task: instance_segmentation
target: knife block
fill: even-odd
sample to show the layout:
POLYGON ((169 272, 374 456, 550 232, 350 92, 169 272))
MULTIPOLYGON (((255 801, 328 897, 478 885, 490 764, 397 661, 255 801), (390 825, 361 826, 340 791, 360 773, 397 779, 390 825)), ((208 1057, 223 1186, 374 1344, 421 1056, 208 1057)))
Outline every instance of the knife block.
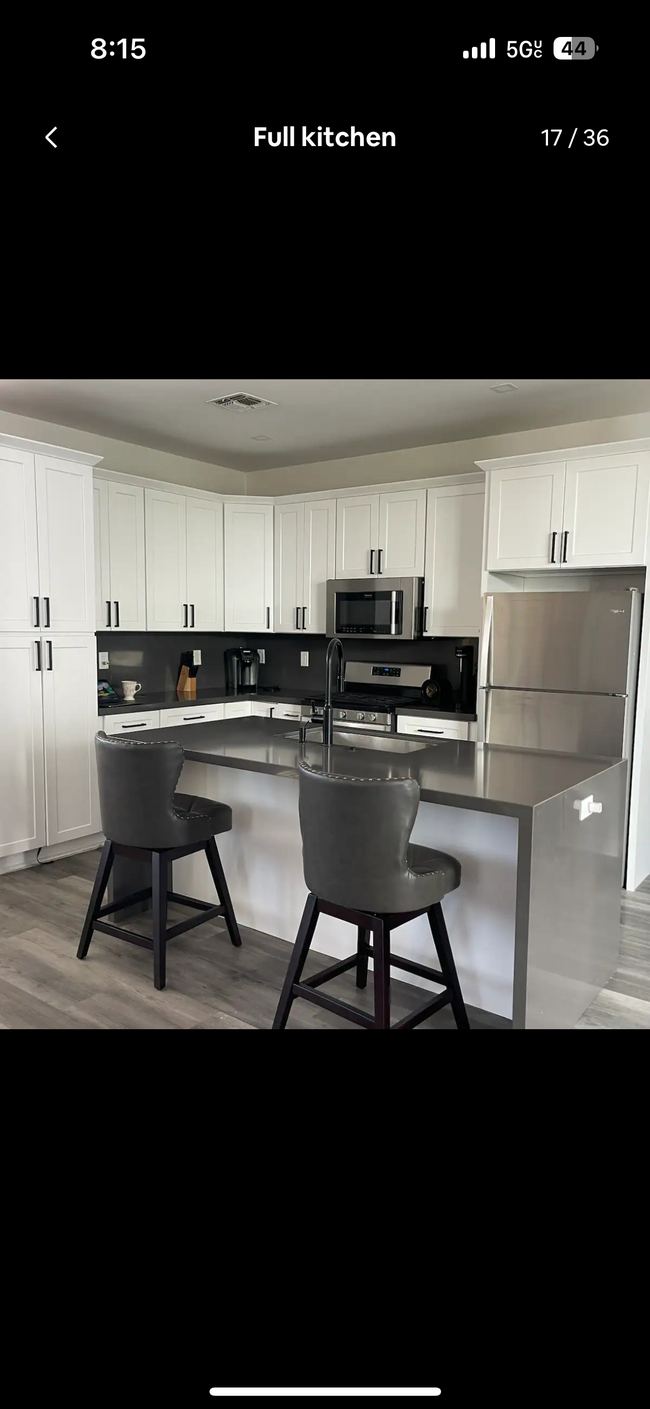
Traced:
POLYGON ((196 681, 200 667, 193 664, 193 656, 192 652, 184 652, 181 656, 181 664, 180 671, 177 683, 177 697, 188 699, 196 699, 196 681))

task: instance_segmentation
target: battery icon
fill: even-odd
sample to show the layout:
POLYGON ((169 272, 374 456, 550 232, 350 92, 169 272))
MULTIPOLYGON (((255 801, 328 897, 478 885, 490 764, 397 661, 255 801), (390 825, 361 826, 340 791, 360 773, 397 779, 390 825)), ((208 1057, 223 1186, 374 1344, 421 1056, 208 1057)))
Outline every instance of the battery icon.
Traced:
POLYGON ((559 60, 572 59, 591 59, 595 54, 598 47, 593 39, 588 37, 579 37, 561 36, 554 39, 553 50, 554 56, 559 60))

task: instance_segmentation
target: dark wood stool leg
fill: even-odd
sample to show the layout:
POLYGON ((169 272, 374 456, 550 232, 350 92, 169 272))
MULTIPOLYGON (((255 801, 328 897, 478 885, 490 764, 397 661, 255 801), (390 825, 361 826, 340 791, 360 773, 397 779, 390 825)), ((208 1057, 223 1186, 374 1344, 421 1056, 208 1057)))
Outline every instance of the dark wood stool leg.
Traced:
POLYGON ((108 840, 104 844, 101 855, 93 889, 77 951, 77 958, 83 960, 87 955, 92 936, 94 923, 101 908, 113 865, 114 857, 113 843, 108 840))
POLYGON ((272 1030, 283 1030, 287 1023, 293 1001, 292 989, 294 984, 300 981, 318 919, 318 898, 311 892, 307 899, 279 1003, 272 1026, 272 1030))
POLYGON ((441 971, 451 995, 451 1005, 457 1028, 469 1030, 470 1026, 452 953, 441 903, 437 903, 427 912, 434 944, 438 957, 441 971))
POLYGON ((153 929, 152 934, 154 962, 154 985, 157 990, 164 989, 166 982, 166 947, 168 862, 164 852, 152 852, 152 889, 153 929))
POLYGON ((356 987, 359 989, 365 989, 367 984, 368 966, 368 960, 367 945, 370 940, 371 932, 359 926, 358 931, 356 976, 356 987))
POLYGON ((224 908, 224 918, 232 944, 236 947, 241 947, 242 942, 217 846, 213 837, 208 840, 205 847, 208 863, 219 899, 224 908))
POLYGON ((383 920, 378 918, 373 925, 374 996, 375 1002, 375 1028, 380 1029, 390 1028, 390 930, 383 920))

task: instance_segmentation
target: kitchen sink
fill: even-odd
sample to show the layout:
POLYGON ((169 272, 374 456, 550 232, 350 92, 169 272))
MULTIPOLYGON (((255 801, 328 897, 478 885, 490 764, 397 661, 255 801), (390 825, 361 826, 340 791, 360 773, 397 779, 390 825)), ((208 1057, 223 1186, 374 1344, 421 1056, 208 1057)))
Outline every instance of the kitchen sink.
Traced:
MULTIPOLYGON (((355 731, 340 731, 335 729, 333 735, 333 745, 339 747, 345 747, 366 750, 405 754, 426 748, 427 744, 417 741, 407 740, 393 735, 365 734, 355 731)), ((318 728, 307 729, 305 741, 309 743, 322 743, 322 730, 318 728)), ((284 736, 288 739, 295 740, 300 739, 300 732, 291 732, 284 736)))

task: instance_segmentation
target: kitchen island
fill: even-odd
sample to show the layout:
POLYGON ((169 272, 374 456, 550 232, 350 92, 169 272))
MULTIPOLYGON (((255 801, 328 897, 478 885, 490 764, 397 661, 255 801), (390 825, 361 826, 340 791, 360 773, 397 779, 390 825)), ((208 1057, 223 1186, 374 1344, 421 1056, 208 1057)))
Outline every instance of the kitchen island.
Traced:
MULTIPOLYGON (((571 1028, 616 969, 618 949, 626 763, 442 740, 427 742, 383 738, 379 747, 366 747, 360 734, 350 747, 334 746, 327 762, 320 742, 301 743, 285 722, 251 718, 150 731, 147 740, 175 739, 186 752, 179 790, 219 799, 233 807, 233 831, 219 837, 219 846, 239 923, 293 942, 305 900, 298 808, 298 769, 301 758, 311 766, 358 777, 416 777, 422 799, 411 840, 454 853, 462 863, 462 885, 444 901, 448 928, 466 1003, 510 1020, 515 1028, 571 1028)), ((196 854, 174 863, 174 888, 205 900, 214 896, 204 855, 196 854)), ((424 916, 394 932, 393 950, 422 963, 432 962, 431 936, 424 916)), ((354 950, 356 934, 341 922, 323 915, 312 947, 340 959, 354 950)))

